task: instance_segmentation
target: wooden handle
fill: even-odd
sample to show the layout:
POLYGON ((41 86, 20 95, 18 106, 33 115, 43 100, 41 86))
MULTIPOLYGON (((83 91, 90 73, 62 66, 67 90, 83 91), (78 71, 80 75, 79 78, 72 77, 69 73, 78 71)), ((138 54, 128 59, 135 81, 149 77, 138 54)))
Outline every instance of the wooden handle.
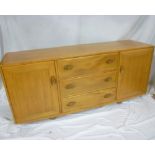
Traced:
POLYGON ((105 94, 104 97, 104 98, 108 98, 112 96, 112 94, 108 93, 109 94, 105 94))
POLYGON ((53 85, 57 83, 57 81, 55 77, 56 76, 51 76, 51 84, 53 85))
POLYGON ((123 73, 124 69, 124 66, 120 66, 120 73, 123 73))
POLYGON ((110 64, 114 62, 114 59, 107 59, 106 62, 108 64, 110 64))
POLYGON ((71 83, 72 84, 68 84, 64 87, 67 89, 71 89, 75 87, 75 85, 71 83))
POLYGON ((70 106, 68 107, 75 105, 77 103, 74 101, 72 101, 68 103, 67 106, 70 106))
POLYGON ((112 77, 108 77, 103 80, 106 82, 108 82, 112 80, 112 77))
POLYGON ((73 65, 69 64, 64 66, 64 70, 69 70, 73 69, 73 65))

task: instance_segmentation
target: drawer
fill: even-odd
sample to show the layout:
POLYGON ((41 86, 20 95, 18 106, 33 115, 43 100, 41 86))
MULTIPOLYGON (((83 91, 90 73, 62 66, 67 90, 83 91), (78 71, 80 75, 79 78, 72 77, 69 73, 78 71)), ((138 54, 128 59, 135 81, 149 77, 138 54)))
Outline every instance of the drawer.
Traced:
POLYGON ((80 94, 84 92, 90 92, 96 90, 100 90, 108 88, 116 87, 116 71, 111 72, 105 73, 99 75, 91 76, 82 77, 73 79, 63 80, 60 81, 60 88, 62 97, 65 97, 71 95, 80 94))
POLYGON ((75 58, 70 59, 58 60, 57 65, 58 63, 58 69, 59 77, 63 79, 65 78, 76 77, 81 76, 87 74, 94 74, 94 72, 103 72, 109 70, 113 70, 117 68, 118 64, 118 60, 119 56, 118 53, 114 53, 110 54, 101 54, 92 56, 88 56, 75 58))
POLYGON ((63 112, 67 112, 72 111, 72 112, 76 111, 80 111, 80 109, 82 110, 86 108, 93 108, 93 107, 102 105, 106 104, 115 100, 116 96, 116 89, 114 88, 112 89, 107 89, 103 91, 97 91, 89 94, 76 96, 68 98, 63 99, 62 102, 62 108, 63 112))

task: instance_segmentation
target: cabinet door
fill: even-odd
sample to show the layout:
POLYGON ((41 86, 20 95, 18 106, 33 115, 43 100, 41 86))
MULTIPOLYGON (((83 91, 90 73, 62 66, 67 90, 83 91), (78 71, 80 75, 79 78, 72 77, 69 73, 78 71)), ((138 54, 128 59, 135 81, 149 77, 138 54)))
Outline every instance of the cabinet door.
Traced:
POLYGON ((120 55, 120 72, 118 82, 118 89, 117 98, 120 99, 134 96, 143 94, 145 93, 147 89, 147 85, 149 76, 150 68, 152 58, 152 54, 153 52, 152 48, 147 48, 149 49, 142 49, 124 52, 121 52, 120 55))
POLYGON ((38 119, 52 117, 52 116, 56 116, 59 112, 59 108, 57 90, 57 86, 54 80, 53 81, 53 77, 55 77, 55 73, 54 62, 50 61, 49 62, 45 62, 29 64, 24 65, 7 67, 3 67, 3 72, 6 85, 12 108, 15 119, 16 122, 19 123, 36 120, 38 119))

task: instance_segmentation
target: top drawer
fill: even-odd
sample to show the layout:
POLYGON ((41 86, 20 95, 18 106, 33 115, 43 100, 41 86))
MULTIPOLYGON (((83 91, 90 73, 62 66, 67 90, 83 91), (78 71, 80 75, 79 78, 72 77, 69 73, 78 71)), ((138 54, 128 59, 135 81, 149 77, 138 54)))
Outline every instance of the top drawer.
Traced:
POLYGON ((58 69, 59 77, 65 79, 63 78, 77 77, 89 74, 95 74, 93 73, 100 71, 98 72, 103 72, 109 70, 114 70, 117 68, 118 64, 118 53, 113 53, 109 54, 102 54, 91 56, 80 57, 76 58, 72 58, 68 59, 58 60, 58 69))

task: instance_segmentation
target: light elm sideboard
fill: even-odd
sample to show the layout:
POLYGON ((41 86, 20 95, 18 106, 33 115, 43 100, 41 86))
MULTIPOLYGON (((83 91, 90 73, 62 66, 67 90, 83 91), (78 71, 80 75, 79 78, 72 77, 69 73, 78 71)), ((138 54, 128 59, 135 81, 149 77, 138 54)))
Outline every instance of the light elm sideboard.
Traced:
POLYGON ((154 47, 151 45, 130 40, 123 40, 121 41, 117 41, 102 43, 85 44, 52 48, 6 53, 1 63, 1 73, 10 105, 13 113, 14 119, 16 123, 23 123, 43 119, 56 117, 89 109, 106 105, 111 103, 120 102, 136 96, 142 95, 146 93, 154 47))

